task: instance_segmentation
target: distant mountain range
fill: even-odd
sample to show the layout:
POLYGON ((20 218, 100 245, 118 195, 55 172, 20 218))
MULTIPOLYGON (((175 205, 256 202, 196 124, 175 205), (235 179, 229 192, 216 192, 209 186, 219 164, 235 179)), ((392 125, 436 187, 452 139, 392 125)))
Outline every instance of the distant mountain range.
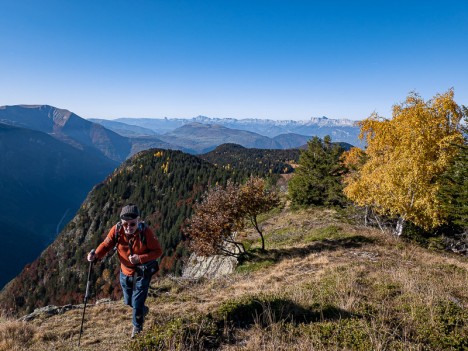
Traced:
MULTIPOLYGON (((291 133, 312 136, 317 136, 322 137, 326 135, 330 135, 334 141, 347 141, 337 139, 345 136, 348 132, 357 130, 356 121, 345 119, 330 119, 326 117, 313 117, 308 120, 297 121, 293 120, 281 120, 259 119, 252 118, 248 119, 218 118, 212 118, 204 116, 197 116, 197 117, 185 119, 175 118, 166 118, 162 119, 148 118, 118 118, 113 121, 136 126, 140 126, 158 133, 163 134, 171 131, 189 123, 197 122, 196 123, 221 125, 228 128, 249 131, 273 138, 281 134, 291 133), (324 130, 325 134, 321 135, 315 133, 320 130, 324 130)), ((110 124, 106 126, 113 129, 110 124)))
POLYGON ((234 143, 249 148, 276 149, 284 149, 283 145, 286 144, 288 148, 301 146, 306 143, 309 137, 297 135, 289 135, 288 142, 280 138, 281 143, 274 138, 270 138, 253 132, 242 130, 228 128, 221 125, 213 124, 205 124, 193 122, 176 129, 172 131, 159 136, 159 139, 173 144, 197 154, 208 152, 222 144, 229 143, 234 143))
POLYGON ((18 105, 14 106, 0 106, 0 122, 46 133, 63 142, 79 149, 97 152, 114 161, 121 162, 137 152, 150 148, 176 149, 195 154, 208 152, 225 143, 233 143, 250 148, 283 149, 301 147, 313 136, 323 137, 329 134, 334 142, 345 142, 359 147, 363 143, 358 139, 359 129, 355 121, 330 119, 323 117, 302 121, 284 120, 280 121, 256 119, 211 118, 203 116, 187 119, 168 118, 162 119, 138 118, 120 118, 113 121, 100 119, 86 120, 67 110, 47 105, 18 105))
POLYGON ((133 137, 143 137, 149 140, 153 138, 171 144, 173 148, 196 154, 207 152, 224 143, 235 143, 245 147, 254 148, 283 149, 301 147, 313 136, 323 137, 329 134, 334 142, 345 142, 352 145, 359 146, 364 145, 358 138, 360 130, 355 121, 330 119, 326 117, 314 118, 304 121, 285 120, 281 121, 256 119, 244 119, 240 120, 229 118, 224 119, 199 116, 189 119, 167 118, 162 119, 142 118, 119 118, 115 120, 89 119, 95 123, 99 123, 121 135, 133 137))

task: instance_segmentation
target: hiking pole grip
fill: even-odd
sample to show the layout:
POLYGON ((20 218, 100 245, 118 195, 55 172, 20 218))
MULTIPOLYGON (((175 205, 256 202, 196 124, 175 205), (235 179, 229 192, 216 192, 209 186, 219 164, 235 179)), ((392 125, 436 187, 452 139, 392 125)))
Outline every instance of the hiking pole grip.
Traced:
MULTIPOLYGON (((85 305, 89 296, 90 279, 92 267, 93 261, 90 261, 90 263, 88 273, 86 288, 84 300, 85 305)), ((95 251, 94 249, 89 253, 92 253, 94 256, 95 251)))
MULTIPOLYGON (((82 317, 80 331, 78 343, 78 346, 80 346, 81 337, 83 332, 83 328, 85 313, 87 302, 89 295, 90 280, 92 268, 93 261, 90 261, 87 279, 86 289, 84 299, 84 304, 82 317)), ((90 252, 93 254, 94 254, 95 250, 94 249, 90 252)))

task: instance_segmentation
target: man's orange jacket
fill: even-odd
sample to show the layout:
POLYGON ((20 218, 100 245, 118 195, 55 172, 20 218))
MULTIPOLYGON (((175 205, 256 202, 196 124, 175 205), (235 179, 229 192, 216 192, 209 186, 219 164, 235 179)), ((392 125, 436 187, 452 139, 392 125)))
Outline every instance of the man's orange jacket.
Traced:
MULTIPOLYGON (((121 269, 124 274, 131 277, 134 274, 136 266, 130 262, 128 258, 132 253, 138 255, 140 260, 140 264, 159 258, 162 254, 162 250, 158 239, 151 229, 144 225, 143 233, 146 237, 146 245, 141 240, 140 229, 137 229, 134 234, 126 236, 123 226, 120 229, 118 240, 117 251, 121 265, 121 269), (132 249, 130 251, 130 244, 132 249)), ((110 230, 106 238, 98 247, 95 253, 97 258, 102 259, 115 245, 115 240, 117 225, 114 225, 110 230)))

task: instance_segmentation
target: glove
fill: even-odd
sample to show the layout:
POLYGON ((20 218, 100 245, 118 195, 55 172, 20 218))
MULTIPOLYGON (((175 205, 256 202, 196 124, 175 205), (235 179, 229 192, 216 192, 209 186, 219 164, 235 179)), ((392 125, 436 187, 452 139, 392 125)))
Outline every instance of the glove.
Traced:
POLYGON ((133 264, 137 264, 140 263, 140 260, 138 255, 134 254, 128 257, 129 261, 133 264))
POLYGON ((90 262, 95 261, 96 259, 95 251, 94 249, 90 251, 87 256, 87 260, 90 262))

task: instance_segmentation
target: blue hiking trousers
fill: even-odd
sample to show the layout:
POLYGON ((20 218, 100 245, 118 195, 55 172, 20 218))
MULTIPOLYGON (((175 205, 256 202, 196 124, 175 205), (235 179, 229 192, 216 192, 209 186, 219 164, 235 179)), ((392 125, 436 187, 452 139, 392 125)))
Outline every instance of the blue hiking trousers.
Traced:
POLYGON ((144 319, 145 315, 145 303, 148 293, 151 277, 137 276, 135 280, 135 287, 133 287, 133 283, 134 277, 130 276, 127 276, 120 271, 120 283, 122 288, 124 299, 124 303, 129 306, 133 308, 132 319, 133 326, 140 332, 143 328, 144 319))

